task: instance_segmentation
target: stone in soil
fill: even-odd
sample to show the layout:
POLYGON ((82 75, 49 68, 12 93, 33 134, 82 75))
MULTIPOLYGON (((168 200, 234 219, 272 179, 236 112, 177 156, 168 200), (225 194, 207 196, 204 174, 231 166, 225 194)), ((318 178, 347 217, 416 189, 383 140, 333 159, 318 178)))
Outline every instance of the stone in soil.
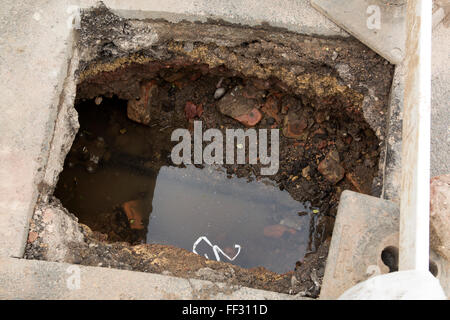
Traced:
POLYGON ((262 118, 262 114, 257 107, 257 102, 253 99, 245 98, 241 88, 237 86, 230 92, 225 95, 218 103, 218 108, 221 113, 234 119, 240 122, 246 126, 250 127, 254 126, 260 122, 262 118))
POLYGON ((290 138, 301 140, 306 140, 308 133, 307 131, 308 123, 307 119, 302 117, 298 116, 298 114, 294 112, 289 112, 284 121, 283 133, 285 137, 290 138))
POLYGON ((279 116, 279 112, 280 110, 279 105, 279 101, 273 96, 269 96, 271 97, 268 97, 262 108, 262 110, 265 114, 274 119, 277 123, 281 123, 281 120, 279 116))
POLYGON ((345 178, 346 178, 348 182, 350 182, 357 192, 366 194, 370 194, 371 188, 371 184, 366 181, 365 181, 358 175, 352 172, 349 172, 345 174, 345 178))
POLYGON ((185 115, 188 120, 190 119, 194 119, 195 117, 199 117, 201 116, 203 112, 203 108, 202 104, 198 105, 196 105, 190 101, 188 101, 185 106, 185 115))
POLYGON ((152 112, 151 108, 152 102, 156 97, 158 93, 158 87, 155 81, 150 81, 142 84, 140 88, 140 97, 128 101, 127 110, 127 114, 128 118, 139 123, 147 125, 150 123, 152 116, 152 112))
POLYGON ((334 184, 342 180, 345 174, 345 169, 340 165, 340 161, 339 154, 336 150, 331 150, 326 156, 318 165, 318 171, 330 182, 334 184))

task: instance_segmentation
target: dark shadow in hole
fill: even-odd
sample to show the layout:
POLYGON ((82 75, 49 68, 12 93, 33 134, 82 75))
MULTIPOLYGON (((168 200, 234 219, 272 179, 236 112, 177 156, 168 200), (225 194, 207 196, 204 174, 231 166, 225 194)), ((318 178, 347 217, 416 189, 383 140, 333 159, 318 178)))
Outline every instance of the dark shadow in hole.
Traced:
POLYGON ((429 269, 430 273, 432 273, 434 277, 437 277, 438 275, 438 267, 437 265, 434 261, 430 260, 429 263, 429 269))
POLYGON ((399 252, 398 248, 393 246, 389 246, 384 249, 381 254, 381 258, 384 264, 389 268, 389 272, 394 272, 398 271, 398 262, 399 252))
MULTIPOLYGON (((381 258, 384 264, 389 268, 389 272, 394 272, 398 271, 399 251, 397 247, 392 246, 388 246, 383 250, 381 254, 381 258)), ((431 274, 435 277, 437 277, 438 273, 438 268, 437 264, 433 261, 429 259, 429 270, 431 274)))

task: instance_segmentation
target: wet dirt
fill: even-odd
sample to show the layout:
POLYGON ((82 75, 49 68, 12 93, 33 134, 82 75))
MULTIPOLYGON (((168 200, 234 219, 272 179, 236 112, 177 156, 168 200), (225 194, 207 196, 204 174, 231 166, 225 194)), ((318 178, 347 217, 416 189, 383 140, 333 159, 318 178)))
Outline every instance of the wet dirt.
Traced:
POLYGON ((81 127, 66 161, 65 169, 60 175, 55 194, 69 211, 75 213, 81 223, 108 236, 108 241, 126 241, 131 244, 153 243, 174 245, 192 251, 195 241, 206 236, 196 247, 197 252, 212 259, 226 261, 247 268, 262 266, 270 270, 281 273, 292 270, 298 258, 306 253, 309 242, 309 230, 310 216, 315 214, 309 202, 301 203, 293 199, 286 190, 282 192, 273 181, 252 175, 240 178, 218 166, 210 166, 177 168, 171 162, 170 153, 174 143, 169 140, 173 127, 146 126, 135 123, 126 117, 126 102, 115 99, 106 99, 98 107, 92 100, 77 106, 81 127), (208 241, 223 251, 215 253, 208 241))
MULTIPOLYGON (((55 194, 71 212, 79 217, 86 238, 84 242, 73 246, 76 263, 106 266, 159 273, 166 271, 176 276, 199 277, 199 269, 206 267, 218 271, 222 280, 257 288, 317 297, 324 271, 329 242, 341 192, 347 189, 378 196, 382 186, 378 163, 384 159, 382 151, 390 83, 394 67, 354 39, 321 39, 263 27, 251 28, 218 23, 170 23, 163 21, 139 21, 120 18, 101 7, 83 14, 80 41, 81 56, 77 97, 81 128, 68 157, 55 194), (148 240, 150 217, 135 215, 140 210, 149 211, 150 203, 142 200, 153 198, 159 169, 174 167, 169 157, 171 149, 170 134, 175 128, 188 128, 192 133, 194 120, 202 120, 203 129, 216 128, 224 132, 228 128, 280 129, 280 167, 277 173, 269 178, 279 191, 287 192, 291 198, 300 204, 308 202, 314 209, 302 213, 302 232, 307 234, 307 240, 292 262, 292 271, 279 274, 260 268, 245 269, 226 263, 213 261, 183 249, 163 244, 135 244, 148 240), (95 184, 94 180, 101 181, 94 193, 76 191, 87 190, 95 184), (136 34, 147 29, 144 38, 136 42, 136 34), (238 99, 229 99, 231 92, 238 99), (81 109, 87 110, 85 118, 81 109)), ((283 216, 272 223, 266 222, 254 230, 267 239, 290 240, 292 223, 281 223, 283 216)), ((261 181, 260 164, 222 165, 228 177, 261 181)), ((37 245, 28 244, 27 257, 42 258, 37 245)), ((193 244, 186 245, 176 244, 187 249, 193 244)))

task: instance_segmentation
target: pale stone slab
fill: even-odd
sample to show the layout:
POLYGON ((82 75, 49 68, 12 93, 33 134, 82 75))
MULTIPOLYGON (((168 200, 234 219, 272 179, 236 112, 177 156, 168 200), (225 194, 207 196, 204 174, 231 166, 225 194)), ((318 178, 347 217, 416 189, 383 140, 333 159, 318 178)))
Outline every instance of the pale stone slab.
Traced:
POLYGON ((379 54, 392 63, 397 64, 402 61, 405 53, 406 29, 406 1, 360 0, 346 0, 344 6, 341 0, 311 0, 312 6, 325 15, 335 23, 379 54))
POLYGON ((295 300, 310 300, 306 298, 267 291, 195 279, 186 279, 163 275, 105 268, 74 265, 63 263, 7 258, 0 258, 0 299, 55 299, 59 300, 72 299, 94 299, 131 300, 154 299, 184 299, 257 300, 269 299, 274 300, 284 299, 295 300))
MULTIPOLYGON (((336 299, 347 290, 361 282, 377 275, 389 273, 389 269, 384 263, 381 257, 384 249, 390 247, 399 248, 399 206, 394 202, 353 192, 348 190, 343 192, 341 196, 329 251, 321 292, 320 299, 336 299)), ((435 265, 437 269, 437 277, 447 296, 450 296, 450 262, 430 250, 430 259, 435 265)))

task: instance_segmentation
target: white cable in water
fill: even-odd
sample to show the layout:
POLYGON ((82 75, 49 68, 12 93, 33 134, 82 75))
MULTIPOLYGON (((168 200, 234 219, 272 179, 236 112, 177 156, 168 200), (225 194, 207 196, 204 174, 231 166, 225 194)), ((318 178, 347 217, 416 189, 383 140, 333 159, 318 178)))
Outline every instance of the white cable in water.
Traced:
MULTIPOLYGON (((197 245, 203 240, 204 241, 211 247, 213 248, 213 250, 215 257, 217 261, 221 261, 220 258, 219 253, 220 253, 225 256, 228 260, 233 261, 236 259, 239 254, 241 250, 241 246, 237 244, 234 245, 234 247, 239 250, 238 251, 233 258, 229 257, 221 248, 216 245, 213 245, 206 236, 200 236, 195 242, 193 246, 193 253, 198 254, 196 250, 197 245)), ((209 258, 207 254, 204 255, 208 260, 209 258)))

